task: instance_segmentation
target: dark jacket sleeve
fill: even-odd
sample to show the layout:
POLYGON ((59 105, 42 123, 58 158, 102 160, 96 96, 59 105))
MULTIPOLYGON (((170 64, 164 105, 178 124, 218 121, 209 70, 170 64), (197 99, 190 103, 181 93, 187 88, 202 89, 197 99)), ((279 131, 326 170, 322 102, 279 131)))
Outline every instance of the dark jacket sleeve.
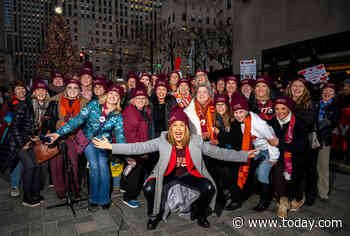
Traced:
POLYGON ((42 119, 42 134, 53 133, 54 133, 56 129, 56 125, 58 120, 58 102, 56 101, 51 101, 49 104, 49 105, 43 118, 42 119))
POLYGON ((284 138, 282 139, 284 140, 280 140, 278 147, 281 151, 285 151, 293 153, 300 153, 304 152, 306 145, 307 142, 304 122, 303 122, 300 120, 296 119, 296 122, 294 128, 293 141, 289 143, 285 143, 284 138))

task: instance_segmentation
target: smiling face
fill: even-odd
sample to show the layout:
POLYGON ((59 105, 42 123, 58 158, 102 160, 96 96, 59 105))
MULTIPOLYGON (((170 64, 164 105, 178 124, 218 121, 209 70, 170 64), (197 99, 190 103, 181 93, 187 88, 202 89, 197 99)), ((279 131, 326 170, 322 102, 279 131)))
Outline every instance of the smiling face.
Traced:
POLYGON ((189 87, 187 83, 181 83, 179 86, 179 93, 183 95, 187 95, 189 92, 189 87))
POLYGON ((128 84, 128 88, 131 89, 136 88, 136 79, 134 78, 129 78, 127 82, 128 84))
POLYGON ((234 112, 233 114, 235 119, 240 123, 244 122, 244 121, 248 114, 248 111, 244 109, 240 109, 235 111, 234 112))
POLYGON ((92 76, 85 74, 80 77, 80 81, 82 86, 87 87, 91 85, 92 83, 92 76))
POLYGON ((158 87, 157 87, 156 91, 156 95, 159 101, 160 100, 164 100, 167 94, 167 88, 163 87, 164 86, 160 86, 158 87))
POLYGON ((134 98, 134 103, 138 110, 142 110, 144 107, 146 103, 146 97, 144 96, 138 96, 134 98))
POLYGON ((217 90, 220 94, 221 92, 222 94, 225 89, 225 81, 223 80, 219 80, 218 82, 217 80, 216 88, 217 86, 217 90))
POLYGON ((182 144, 182 142, 185 136, 186 125, 185 124, 183 121, 176 121, 174 122, 173 122, 169 130, 172 134, 174 138, 176 143, 178 144, 182 144))
POLYGON ((235 81, 231 80, 230 80, 228 81, 227 81, 226 85, 226 89, 229 94, 232 94, 236 91, 237 87, 237 83, 235 81))
POLYGON ((199 87, 197 91, 196 98, 198 102, 202 105, 205 105, 208 101, 210 97, 208 89, 205 87, 199 87))
POLYGON ((301 81, 297 80, 295 81, 291 84, 291 91, 292 95, 295 100, 303 95, 305 90, 305 85, 301 81))
POLYGON ((208 79, 206 74, 204 73, 198 73, 195 78, 195 84, 198 85, 196 86, 201 85, 206 83, 208 79))
POLYGON ((255 95, 257 100, 263 100, 268 99, 269 95, 269 87, 264 83, 258 83, 257 85, 256 83, 255 90, 255 95))
POLYGON ((276 117, 280 120, 282 120, 288 116, 291 111, 290 110, 288 107, 282 104, 276 104, 275 107, 275 111, 276 117))
POLYGON ((321 97, 324 102, 328 102, 333 98, 335 97, 335 90, 332 88, 325 88, 322 90, 321 97))
POLYGON ((98 84, 96 84, 93 91, 96 96, 100 96, 104 94, 105 92, 104 87, 102 85, 98 84))
POLYGON ((15 95, 16 95, 19 100, 24 100, 26 95, 26 89, 24 87, 20 86, 16 86, 14 90, 15 95))
POLYGON ((241 88, 241 91, 244 96, 248 98, 249 98, 250 95, 252 91, 252 87, 248 84, 244 84, 241 88))
POLYGON ((47 93, 47 91, 46 90, 42 88, 40 88, 36 89, 33 93, 35 98, 40 102, 44 101, 46 97, 47 93))
POLYGON ((216 112, 222 116, 224 115, 227 110, 227 107, 225 103, 223 102, 217 102, 215 106, 216 110, 216 112))
POLYGON ((172 86, 176 86, 177 83, 179 79, 179 77, 177 73, 171 73, 169 80, 169 84, 172 86))
POLYGON ((71 83, 67 85, 66 89, 68 98, 70 99, 74 99, 78 96, 80 91, 80 87, 76 84, 75 83, 71 83))
POLYGON ((140 82, 142 82, 146 87, 147 88, 150 84, 150 78, 147 76, 142 76, 140 80, 140 82))
POLYGON ((53 80, 52 84, 57 87, 63 87, 64 86, 64 82, 62 77, 55 77, 53 80))
POLYGON ((109 91, 107 94, 106 102, 112 105, 116 105, 118 104, 120 100, 120 96, 119 95, 116 91, 109 91))

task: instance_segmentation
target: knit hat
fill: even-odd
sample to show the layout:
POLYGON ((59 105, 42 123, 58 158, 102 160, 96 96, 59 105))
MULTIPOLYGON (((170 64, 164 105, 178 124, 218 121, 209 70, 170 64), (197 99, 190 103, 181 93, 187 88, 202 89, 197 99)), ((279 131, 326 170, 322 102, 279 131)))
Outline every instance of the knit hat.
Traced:
POLYGON ((48 91, 48 87, 46 83, 41 79, 36 78, 38 79, 34 80, 33 84, 31 88, 31 91, 32 93, 37 89, 41 88, 46 90, 47 91, 48 91))
POLYGON ((270 88, 272 84, 272 78, 268 76, 259 76, 255 81, 254 86, 255 86, 259 83, 264 83, 270 88))
POLYGON ((224 81, 226 84, 225 77, 221 77, 217 79, 216 84, 220 81, 224 81))
POLYGON ((322 87, 322 90, 326 88, 331 88, 335 90, 335 84, 327 82, 323 84, 325 85, 322 87))
POLYGON ((226 83, 230 81, 232 81, 236 82, 237 86, 239 82, 239 80, 234 76, 227 76, 226 78, 225 76, 225 81, 226 83))
POLYGON ((249 85, 249 86, 253 87, 254 81, 255 80, 249 79, 244 79, 240 81, 240 85, 241 87, 245 85, 249 85))
POLYGON ((148 77, 151 81, 151 77, 150 74, 146 72, 142 72, 139 77, 140 80, 142 77, 148 77))
POLYGON ((208 76, 208 72, 202 69, 198 69, 196 72, 195 76, 196 74, 196 76, 202 73, 203 73, 207 76, 208 76))
POLYGON ((103 87, 106 92, 107 88, 107 81, 105 76, 101 74, 95 76, 95 80, 93 82, 94 88, 97 84, 98 85, 104 86, 103 87))
POLYGON ((168 77, 170 80, 170 76, 174 73, 178 75, 179 79, 181 79, 180 73, 177 71, 173 71, 168 73, 168 77))
POLYGON ((235 97, 236 98, 232 100, 231 108, 233 112, 238 110, 243 109, 248 111, 249 109, 248 102, 246 98, 242 95, 239 95, 235 97))
POLYGON ((158 87, 165 87, 168 91, 168 83, 167 81, 162 79, 158 79, 158 81, 157 79, 154 87, 154 90, 157 90, 158 87))
POLYGON ((79 76, 86 75, 91 75, 89 76, 93 77, 93 72, 91 68, 89 67, 86 67, 82 68, 82 69, 79 74, 79 76))
POLYGON ((73 83, 78 85, 80 88, 81 83, 80 85, 80 81, 77 80, 72 78, 66 78, 65 81, 65 87, 69 86, 67 85, 73 83))
POLYGON ((190 81, 186 79, 180 79, 177 84, 177 87, 179 87, 181 83, 185 83, 189 86, 187 87, 190 87, 190 81))
POLYGON ((63 74, 59 72, 52 72, 51 75, 52 80, 53 79, 58 77, 63 78, 63 74))
POLYGON ((225 103, 228 107, 229 105, 229 97, 228 99, 227 95, 221 94, 216 94, 214 98, 214 102, 216 106, 217 103, 225 103))
POLYGON ((136 88, 132 90, 131 97, 131 99, 136 97, 139 96, 143 96, 148 97, 147 93, 145 88, 143 87, 138 86, 137 88, 136 86, 136 88))
POLYGON ((138 80, 138 76, 133 72, 128 72, 127 78, 127 82, 130 78, 136 78, 134 79, 138 80))
POLYGON ((293 99, 287 96, 282 96, 278 98, 274 101, 274 106, 276 106, 278 104, 282 104, 286 106, 292 111, 293 111, 295 103, 293 99))
POLYGON ((176 121, 180 121, 184 122, 187 127, 189 127, 189 120, 186 114, 183 110, 183 109, 176 108, 174 109, 173 109, 169 116, 168 123, 168 127, 169 127, 176 121))
POLYGON ((113 85, 109 87, 108 92, 113 91, 117 92, 119 94, 120 98, 121 99, 122 99, 124 95, 124 91, 122 87, 118 85, 113 85))

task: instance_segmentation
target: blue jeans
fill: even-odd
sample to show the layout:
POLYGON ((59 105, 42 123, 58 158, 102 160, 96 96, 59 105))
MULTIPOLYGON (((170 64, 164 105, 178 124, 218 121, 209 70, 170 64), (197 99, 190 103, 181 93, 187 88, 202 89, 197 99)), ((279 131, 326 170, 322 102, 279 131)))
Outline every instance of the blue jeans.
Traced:
POLYGON ((19 162, 16 167, 11 173, 10 175, 11 179, 11 188, 19 187, 20 180, 21 180, 22 164, 23 163, 19 162))
POLYGON ((110 171, 108 163, 108 153, 104 150, 95 148, 91 141, 87 147, 86 147, 84 152, 87 159, 89 163, 90 181, 90 195, 91 203, 96 204, 104 205, 110 203, 110 171))
POLYGON ((255 160, 259 160, 261 161, 258 166, 256 170, 257 179, 261 182, 265 184, 269 184, 269 175, 272 167, 272 163, 269 160, 269 154, 268 150, 261 150, 255 158, 255 160))

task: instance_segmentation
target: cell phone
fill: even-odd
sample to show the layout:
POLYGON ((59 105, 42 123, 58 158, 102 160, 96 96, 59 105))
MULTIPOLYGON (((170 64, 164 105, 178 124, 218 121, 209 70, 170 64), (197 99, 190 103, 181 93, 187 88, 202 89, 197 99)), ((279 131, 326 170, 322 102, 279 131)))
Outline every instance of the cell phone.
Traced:
POLYGON ((51 137, 48 136, 47 138, 46 136, 41 134, 39 137, 42 142, 45 143, 51 143, 51 137))

